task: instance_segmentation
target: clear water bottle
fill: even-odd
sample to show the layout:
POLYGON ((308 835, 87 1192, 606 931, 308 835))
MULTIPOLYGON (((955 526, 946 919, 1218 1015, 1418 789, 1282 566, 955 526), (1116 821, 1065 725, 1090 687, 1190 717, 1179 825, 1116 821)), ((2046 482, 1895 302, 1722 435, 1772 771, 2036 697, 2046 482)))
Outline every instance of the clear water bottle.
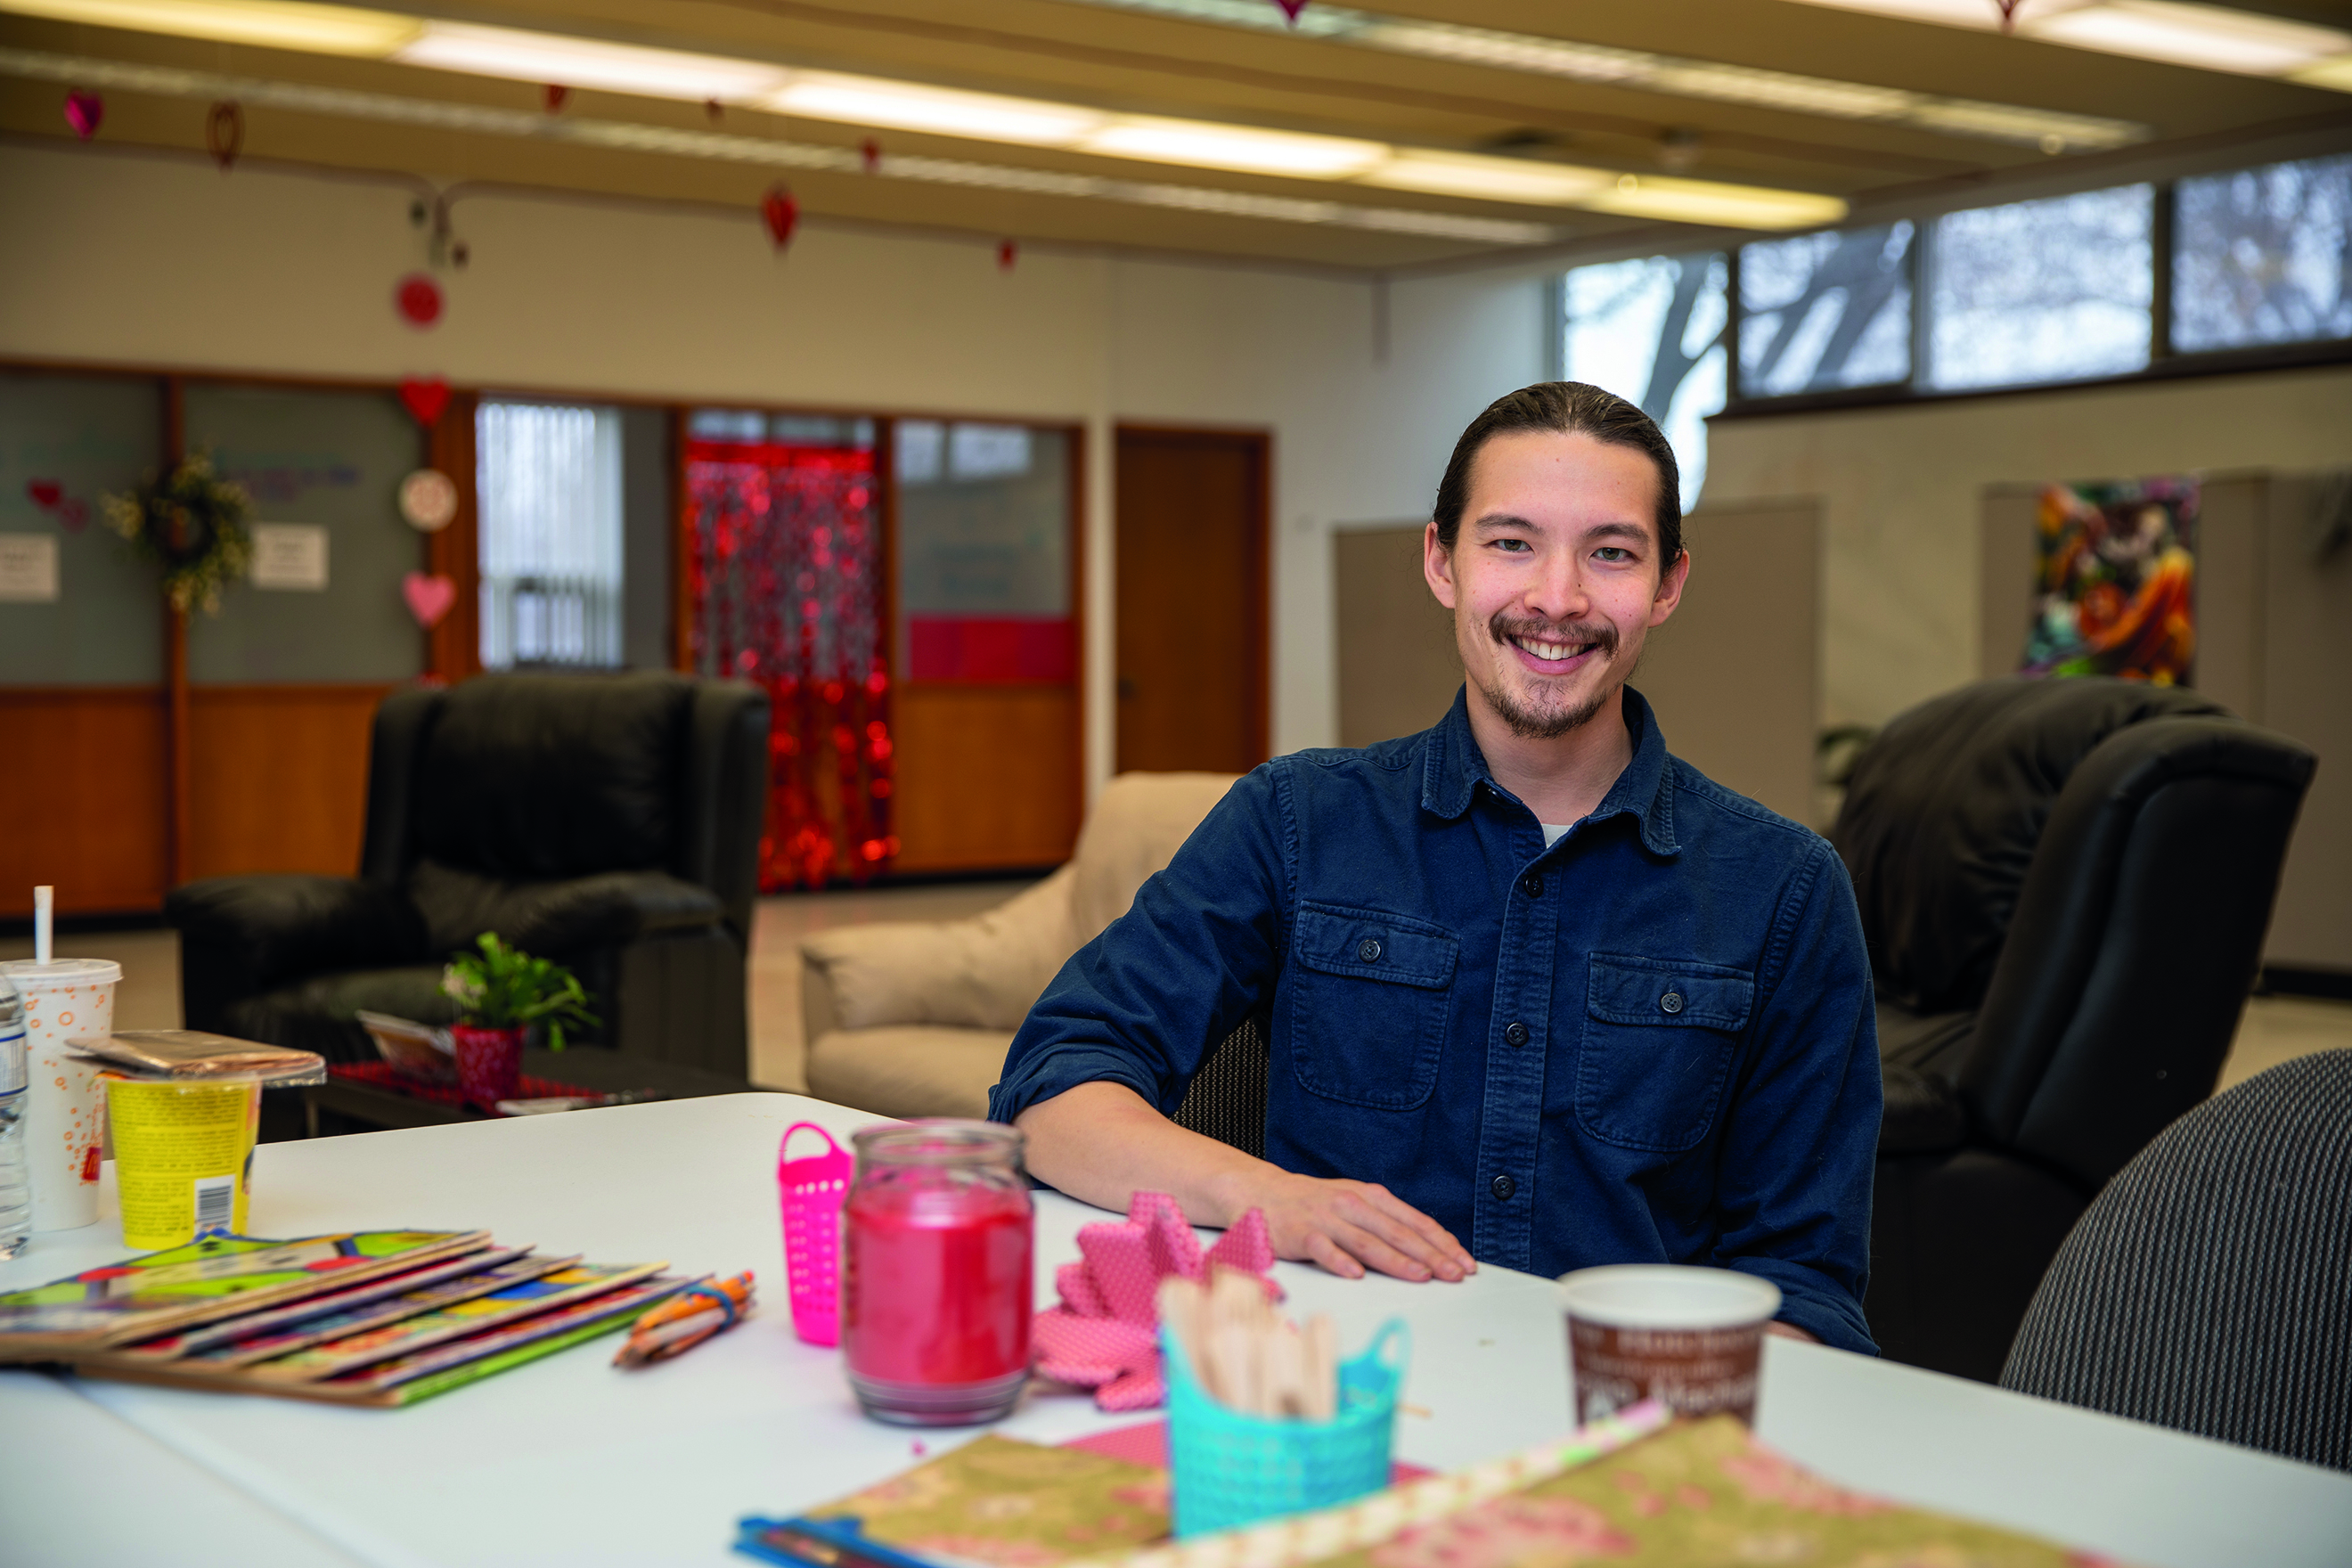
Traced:
POLYGON ((25 1147, 25 1115, 29 1096, 25 1009, 19 994, 5 973, 0 973, 0 1260, 15 1257, 24 1248, 31 1229, 31 1192, 25 1147))

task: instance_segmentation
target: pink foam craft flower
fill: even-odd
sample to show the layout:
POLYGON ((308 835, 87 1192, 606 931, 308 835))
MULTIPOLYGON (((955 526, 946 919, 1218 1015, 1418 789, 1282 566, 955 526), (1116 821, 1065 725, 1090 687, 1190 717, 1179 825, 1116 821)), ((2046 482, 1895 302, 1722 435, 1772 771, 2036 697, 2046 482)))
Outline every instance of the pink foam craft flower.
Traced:
POLYGON ((1166 1193, 1136 1192, 1126 1220, 1088 1225, 1076 1237, 1083 1261, 1060 1267, 1055 1280, 1062 1302, 1036 1318, 1033 1334, 1037 1372, 1059 1383, 1094 1389, 1098 1407, 1110 1413, 1156 1408, 1167 1396, 1158 1345, 1157 1292, 1161 1280, 1175 1274, 1206 1285, 1212 1268, 1235 1268, 1257 1276, 1270 1300, 1280 1301, 1284 1293, 1268 1275, 1276 1258, 1263 1211, 1252 1207, 1205 1253, 1177 1202, 1166 1193))

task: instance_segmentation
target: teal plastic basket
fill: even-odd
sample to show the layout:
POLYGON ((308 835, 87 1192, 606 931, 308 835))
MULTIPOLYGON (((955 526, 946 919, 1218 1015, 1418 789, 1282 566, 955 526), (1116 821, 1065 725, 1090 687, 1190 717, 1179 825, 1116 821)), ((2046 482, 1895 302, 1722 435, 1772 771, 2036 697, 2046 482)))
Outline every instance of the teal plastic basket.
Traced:
POLYGON ((1182 1538, 1336 1505, 1382 1489, 1390 1481, 1395 1414, 1411 1342, 1404 1321, 1392 1318, 1381 1328, 1365 1352, 1339 1366, 1338 1415, 1328 1422, 1276 1421, 1238 1415, 1220 1405, 1195 1382, 1188 1358, 1163 1328, 1160 1335, 1168 1399, 1175 1534, 1182 1538))

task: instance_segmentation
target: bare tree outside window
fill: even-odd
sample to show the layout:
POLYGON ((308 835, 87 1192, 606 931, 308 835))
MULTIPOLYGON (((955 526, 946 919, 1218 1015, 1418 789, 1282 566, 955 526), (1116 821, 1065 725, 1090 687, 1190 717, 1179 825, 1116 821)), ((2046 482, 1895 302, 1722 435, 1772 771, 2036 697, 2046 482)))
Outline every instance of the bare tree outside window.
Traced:
POLYGON ((1744 396, 1777 395, 1899 383, 1909 378, 1912 298, 1908 261, 1915 229, 1908 221, 1887 226, 1814 234, 1742 247, 1739 258, 1740 328, 1740 387, 1744 396))
POLYGON ((1955 213, 1937 220, 1930 257, 1930 350, 1926 384, 1939 390, 2066 381, 2141 369, 2147 364, 2153 290, 2153 187, 2139 184, 1955 213))
POLYGON ((2172 340, 2177 351, 2195 352, 2352 336, 2352 156, 2337 156, 2183 180, 2177 187, 2172 340))
POLYGON ((489 669, 539 667, 613 667, 621 664, 622 520, 621 417, 617 409, 485 401, 477 416, 481 661, 489 669))
POLYGON ((1727 260, 1721 252, 1679 257, 1658 257, 1576 268, 1564 276, 1564 363, 1568 378, 1595 384, 1636 403, 1658 423, 1674 448, 1682 479, 1681 506, 1686 513, 1696 506, 1707 467, 1706 418, 1724 407, 1727 381, 1723 339, 1727 320, 1727 260))

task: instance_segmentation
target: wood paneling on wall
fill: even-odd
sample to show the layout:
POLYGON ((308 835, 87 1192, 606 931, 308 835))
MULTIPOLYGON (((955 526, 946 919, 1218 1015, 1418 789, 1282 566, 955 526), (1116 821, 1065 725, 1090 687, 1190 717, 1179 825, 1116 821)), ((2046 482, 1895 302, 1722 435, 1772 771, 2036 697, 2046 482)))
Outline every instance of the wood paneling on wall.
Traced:
POLYGON ((0 829, 0 915, 29 917, 35 884, 54 884, 59 912, 107 912, 154 909, 165 891, 166 862, 163 695, 153 687, 76 686, 58 688, 0 688, 0 732, 8 736, 5 829, 0 829))
POLYGON ((191 689, 191 878, 248 872, 310 872, 350 876, 357 869, 363 826, 371 725, 374 710, 391 687, 376 683, 274 686, 197 686, 191 689))
POLYGON ((1083 814, 1079 752, 1078 694, 1074 687, 910 683, 896 688, 892 718, 898 768, 893 802, 901 850, 893 868, 905 873, 1052 865, 1071 855, 1083 814))

